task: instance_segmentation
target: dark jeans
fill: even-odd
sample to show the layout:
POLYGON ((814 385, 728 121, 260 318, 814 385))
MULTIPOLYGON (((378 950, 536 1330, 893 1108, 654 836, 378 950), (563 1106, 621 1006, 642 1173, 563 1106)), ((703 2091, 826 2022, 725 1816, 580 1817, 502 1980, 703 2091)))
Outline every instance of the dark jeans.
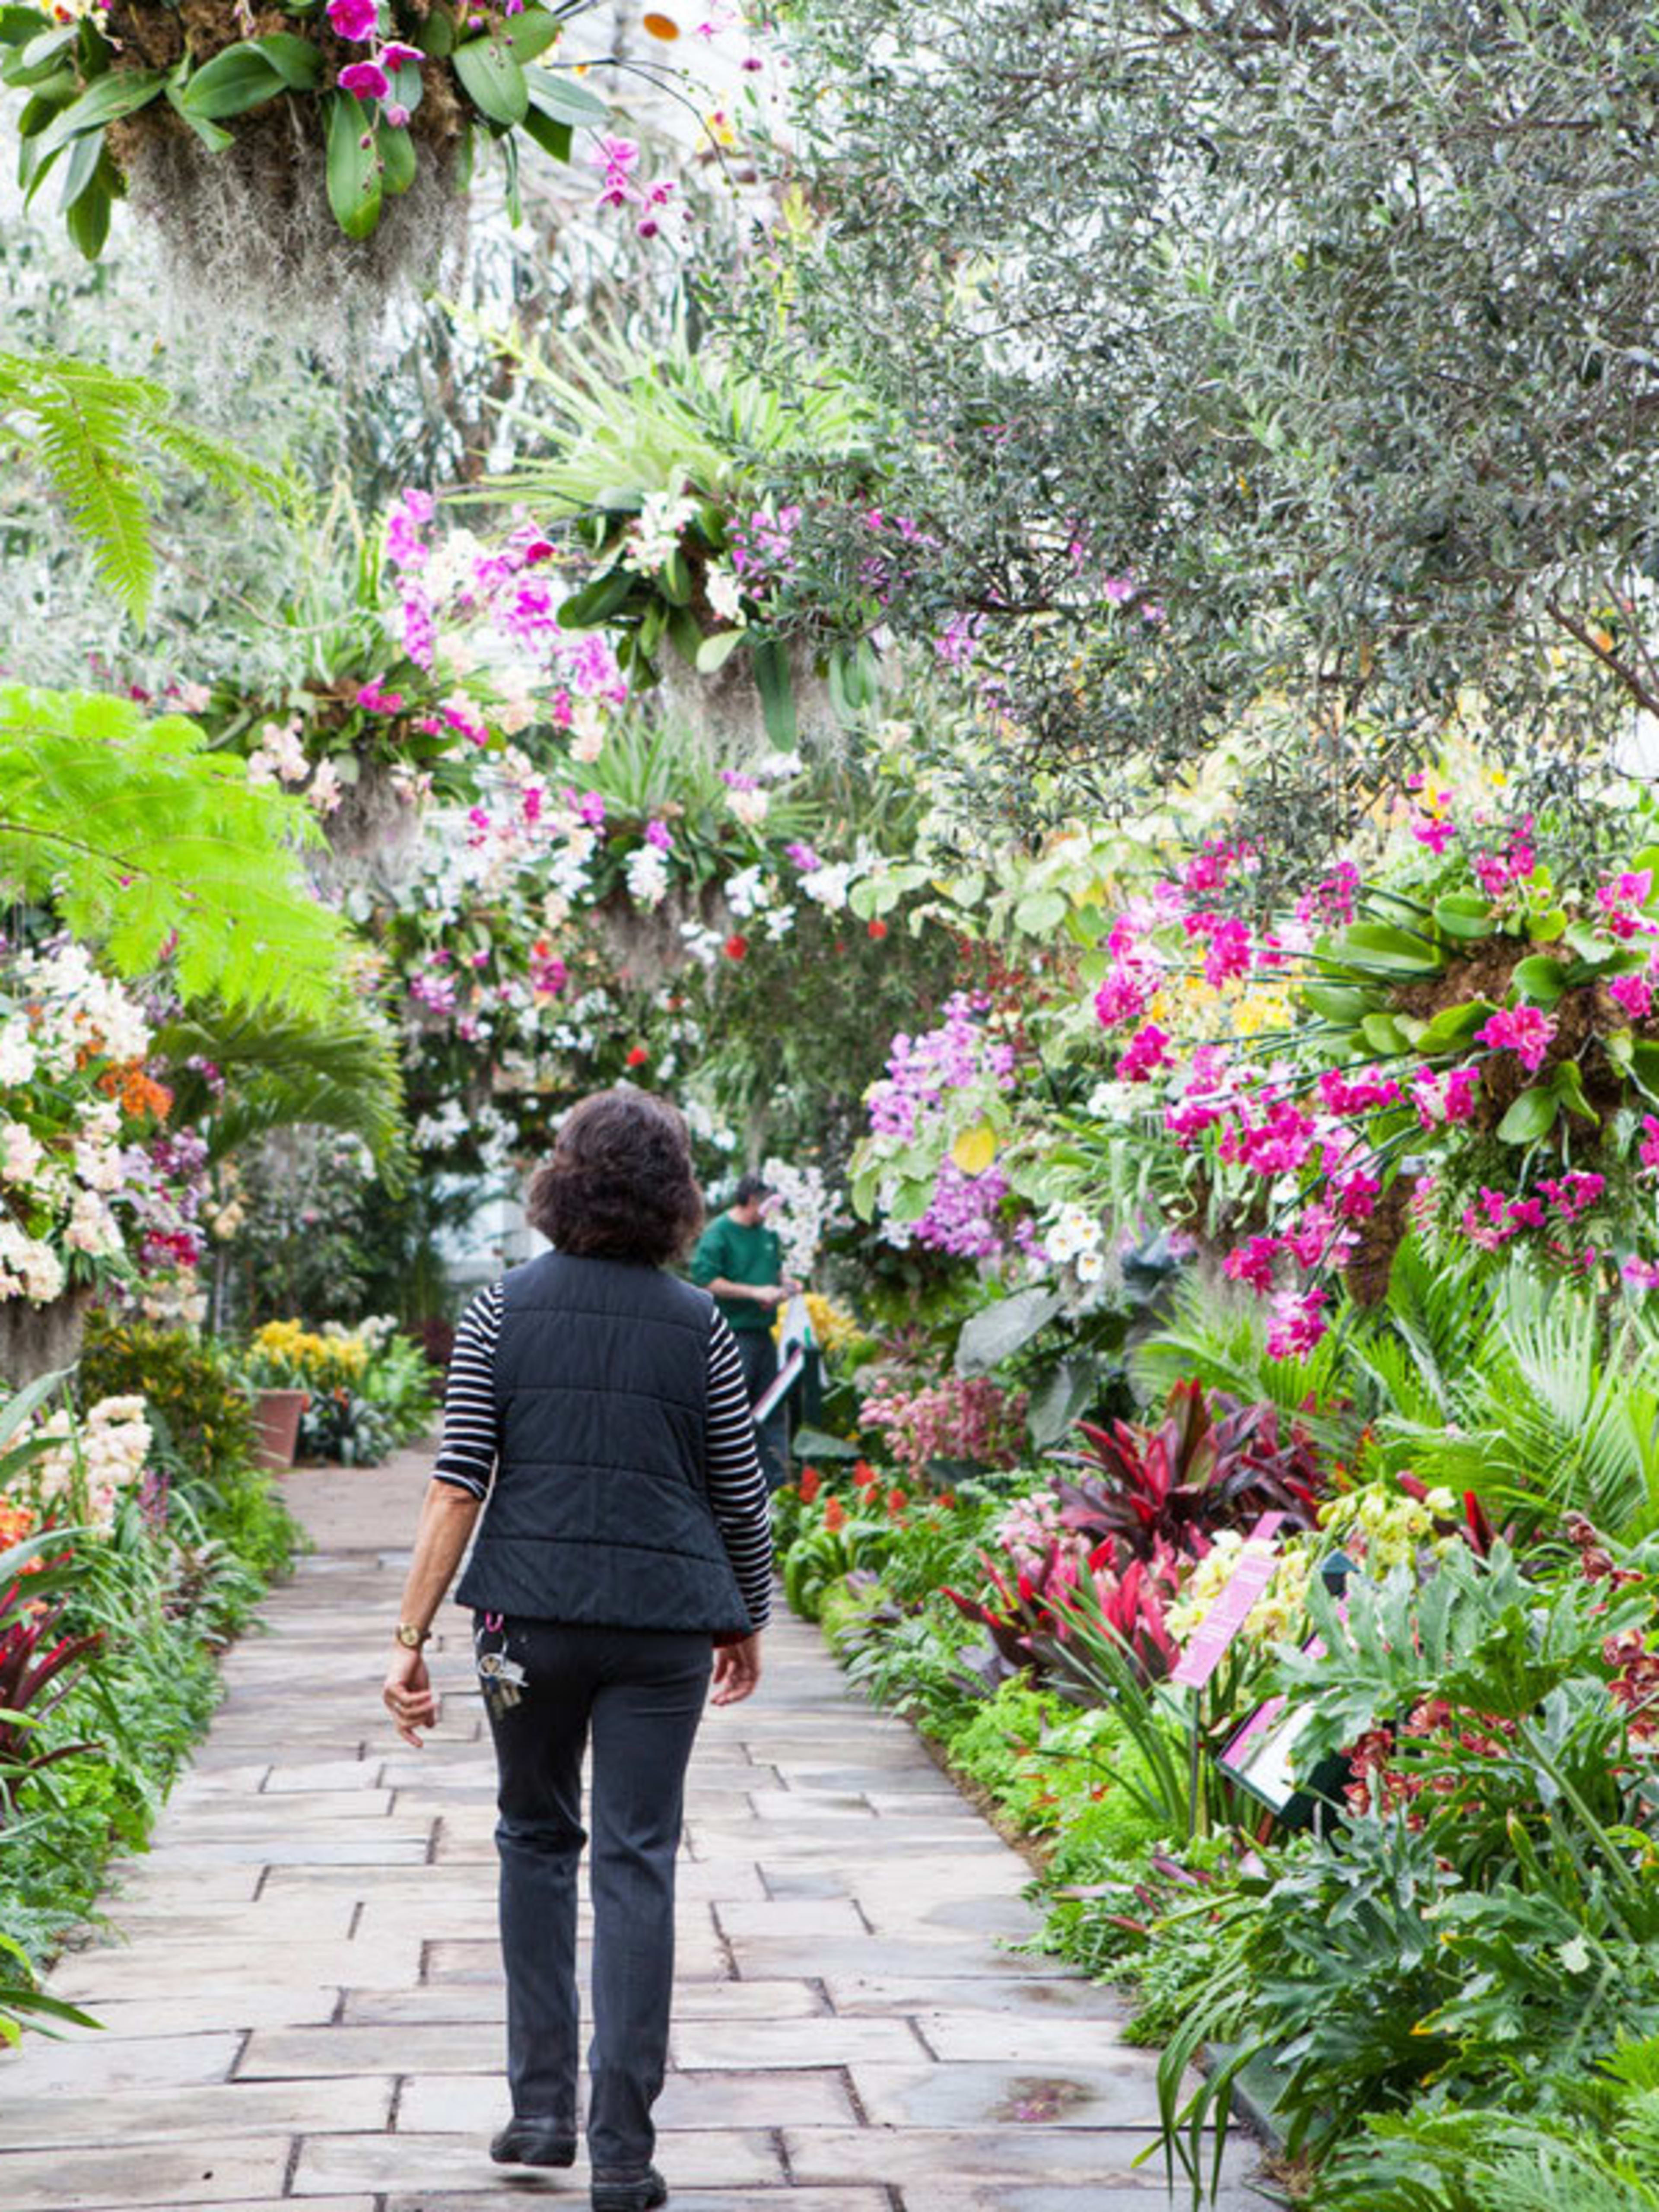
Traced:
POLYGON ((603 2171, 635 2172, 649 2162, 656 2139, 650 2111, 661 2088, 666 2058, 673 1970, 675 1859, 681 1835, 684 1776, 706 1698, 713 1655, 708 1635, 601 1629, 478 1615, 475 1639, 481 1654, 497 1650, 524 1679, 510 1705, 484 1687, 499 1769, 500 1922, 507 1990, 508 2075, 514 2114, 576 2128, 579 2025, 576 1960, 577 1867, 586 1838, 580 1823, 582 1761, 591 1729, 593 1747, 590 1885, 595 1918, 588 2140, 592 2166, 603 2171))
MULTIPOLYGON (((778 1374, 777 1346, 769 1328, 733 1330, 751 1406, 757 1402, 778 1374)), ((787 1479, 787 1401, 781 1401, 765 1423, 757 1428, 757 1454, 769 1491, 777 1491, 787 1479)))

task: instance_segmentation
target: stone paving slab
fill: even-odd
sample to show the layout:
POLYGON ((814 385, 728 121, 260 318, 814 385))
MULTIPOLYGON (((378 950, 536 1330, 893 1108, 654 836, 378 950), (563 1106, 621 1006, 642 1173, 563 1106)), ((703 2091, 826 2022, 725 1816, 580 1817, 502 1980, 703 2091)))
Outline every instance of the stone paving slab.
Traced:
MULTIPOLYGON (((461 1615, 445 1619, 433 1650, 445 1724, 417 1754, 398 1744, 377 1705, 383 1654, 428 1461, 411 1453, 386 1471, 296 1474, 288 1487, 321 1546, 265 1607, 270 1630, 227 1655, 222 1710, 142 1859, 123 1863, 101 1926, 62 1960, 50 1985, 106 2022, 0 2058, 0 2208, 20 2212, 520 2212, 537 2199, 583 2204, 587 2172, 508 2175, 488 2161, 487 2138, 507 2112, 501 2068, 504 1999, 494 1922, 493 1772, 461 1615)), ((1161 2163, 1135 2164, 1156 2136, 1153 2058, 1121 2043, 1121 2000, 1058 1962, 1009 1948, 1035 1928, 1027 1867, 944 1780, 905 1723, 863 1705, 805 1626, 779 1621, 760 1697, 708 1721, 689 1790, 671 2074, 658 2112, 677 2212, 1139 2212, 1167 2203, 1161 2163)), ((1222 2212, 1260 2203, 1241 2184, 1255 2154, 1242 2136, 1229 2147, 1222 2212)))
MULTIPOLYGON (((892 2212, 892 2197, 886 2190, 865 2187, 800 2189, 771 2185, 753 2189, 674 2190, 672 2212, 892 2212)), ((522 2184, 477 2193, 423 2192, 412 2195, 393 2195, 383 2200, 384 2212, 522 2212, 539 2197, 552 2197, 552 2189, 522 2184)), ((307 2199, 306 2212, 332 2212, 337 2200, 307 2199)), ((581 2201, 566 2196, 567 2205, 581 2201)))
MULTIPOLYGON (((428 2189, 493 2189, 507 2198, 483 2143, 453 2135, 398 2133, 317 2135, 306 2139, 291 2182, 292 2193, 300 2198, 366 2189, 389 2193, 428 2189)), ((674 2179, 684 2189, 780 2185, 787 2179, 775 2133, 751 2130, 687 2130, 676 2135, 673 2144, 674 2179)), ((557 2185, 568 2204, 582 2202, 574 2194, 586 2170, 579 2166, 575 2179, 562 2174, 557 2185)), ((525 2203, 523 2188, 509 2192, 514 2201, 525 2203)))
MULTIPOLYGON (((653 2118, 664 2132, 715 2128, 768 2129, 785 2125, 859 2125, 860 2116, 847 2078, 839 2069, 783 2072, 671 2073, 653 2118)), ((476 2139, 488 2136, 506 2118, 505 2098, 498 2074, 416 2075, 404 2082, 397 2110, 399 2131, 465 2134, 476 2139)), ((665 2144, 665 2163, 675 2166, 672 2145, 665 2144)))

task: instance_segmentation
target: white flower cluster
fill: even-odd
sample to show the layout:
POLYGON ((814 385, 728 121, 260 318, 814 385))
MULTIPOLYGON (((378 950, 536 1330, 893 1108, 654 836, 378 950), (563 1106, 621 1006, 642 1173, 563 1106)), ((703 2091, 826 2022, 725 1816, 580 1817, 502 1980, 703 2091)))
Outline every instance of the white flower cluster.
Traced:
POLYGON ((723 892, 732 915, 740 921, 756 921, 773 941, 781 940, 793 927, 796 915, 793 905, 781 896, 778 879, 766 874, 760 864, 755 864, 727 878, 723 892))
POLYGON ((336 763, 326 757, 313 766, 305 750, 300 720, 296 716, 283 726, 268 720, 262 727, 258 744, 246 759, 248 783, 258 787, 279 783, 296 787, 310 781, 304 796, 324 815, 333 813, 342 802, 343 785, 336 763))
POLYGON ((629 897, 636 904, 653 908, 660 904, 667 894, 669 886, 668 856, 654 845, 642 844, 629 853, 623 866, 629 897))
POLYGON ((775 1158, 769 1158, 760 1170, 772 1193, 764 1210, 768 1224, 780 1236, 784 1271, 805 1282, 815 1264, 826 1231, 838 1220, 836 1197, 826 1186, 823 1171, 815 1166, 798 1167, 775 1158))
POLYGON ((64 1499, 74 1514, 84 1511, 99 1534, 107 1535, 112 1528, 121 1494, 142 1480, 154 1443, 143 1398, 136 1395, 100 1400, 90 1407, 77 1431, 70 1413, 63 1409, 40 1422, 36 1434, 57 1441, 33 1462, 33 1479, 39 1504, 45 1508, 64 1499))
POLYGON ((628 536, 622 564, 639 574, 649 574, 659 570, 678 549, 680 533, 696 511, 695 501, 661 491, 647 495, 636 520, 628 536))
POLYGON ((1064 1300, 1067 1311, 1074 1315, 1097 1309, 1109 1302, 1119 1285, 1119 1271, 1109 1258, 1104 1230, 1098 1217, 1081 1206, 1066 1203, 1042 1231, 1041 1245, 1051 1281, 1064 1300))
POLYGON ((60 1296, 66 1284, 65 1251, 112 1260, 123 1250, 123 1234, 110 1202, 128 1186, 128 1168, 121 1141, 121 1111, 115 1101, 94 1092, 83 1069, 88 1058, 140 1061, 150 1048, 151 1030, 139 1006, 94 967, 84 947, 70 944, 48 952, 19 956, 1 988, 19 1008, 0 1018, 0 1301, 21 1298, 44 1304, 60 1296), (21 1095, 37 1082, 52 1086, 46 1100, 21 1095))

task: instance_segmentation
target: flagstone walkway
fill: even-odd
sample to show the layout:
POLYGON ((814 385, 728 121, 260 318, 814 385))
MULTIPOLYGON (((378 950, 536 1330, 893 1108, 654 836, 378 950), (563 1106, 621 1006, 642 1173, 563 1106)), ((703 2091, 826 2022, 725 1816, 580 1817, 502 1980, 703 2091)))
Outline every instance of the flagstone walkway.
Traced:
MULTIPOLYGON (((143 1859, 122 1869, 106 1934, 64 1958, 50 1984, 105 2025, 0 2060, 0 2205, 11 2212, 234 2207, 240 2212, 520 2212, 540 2197, 586 2206, 586 2172, 513 2180, 489 2164, 483 2144, 501 2118, 501 1994, 493 1925, 491 1765, 459 1613, 434 1649, 443 1724, 420 1753, 398 1745, 377 1703, 380 1671, 428 1461, 411 1453, 386 1470, 296 1474, 290 1491, 319 1547, 265 1608, 270 1634, 246 1638, 227 1660, 225 1704, 143 1859)), ((1133 2166, 1152 2134, 1153 2060, 1121 2043, 1113 1996, 1049 1961, 1012 1956, 999 1942, 1031 1929, 1024 1866, 934 1769, 905 1725, 850 1698, 815 1632, 782 1620, 760 1695, 707 1721, 690 1790, 672 2076, 659 2110, 675 2212, 1149 2212, 1166 2203, 1161 2161, 1133 2166)), ((1228 2206, 1260 2205, 1238 2180, 1252 2160, 1243 2139, 1230 2148, 1228 2206)))

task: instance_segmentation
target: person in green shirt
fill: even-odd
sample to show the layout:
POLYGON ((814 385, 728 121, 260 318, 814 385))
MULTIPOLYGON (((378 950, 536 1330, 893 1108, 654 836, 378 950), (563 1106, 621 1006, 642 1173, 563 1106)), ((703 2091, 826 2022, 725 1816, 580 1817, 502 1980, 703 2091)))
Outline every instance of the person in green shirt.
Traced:
MULTIPOLYGON (((758 1402, 776 1376, 779 1363, 772 1332, 777 1308, 799 1288, 782 1273, 781 1241, 763 1223, 763 1208, 769 1192, 763 1177, 750 1171, 740 1178, 729 1208, 709 1223, 697 1243, 691 1267, 692 1279, 714 1293, 720 1311, 732 1328, 741 1358, 751 1406, 758 1402)), ((757 1444, 769 1489, 777 1489, 787 1478, 787 1418, 781 1402, 759 1427, 757 1444)))

